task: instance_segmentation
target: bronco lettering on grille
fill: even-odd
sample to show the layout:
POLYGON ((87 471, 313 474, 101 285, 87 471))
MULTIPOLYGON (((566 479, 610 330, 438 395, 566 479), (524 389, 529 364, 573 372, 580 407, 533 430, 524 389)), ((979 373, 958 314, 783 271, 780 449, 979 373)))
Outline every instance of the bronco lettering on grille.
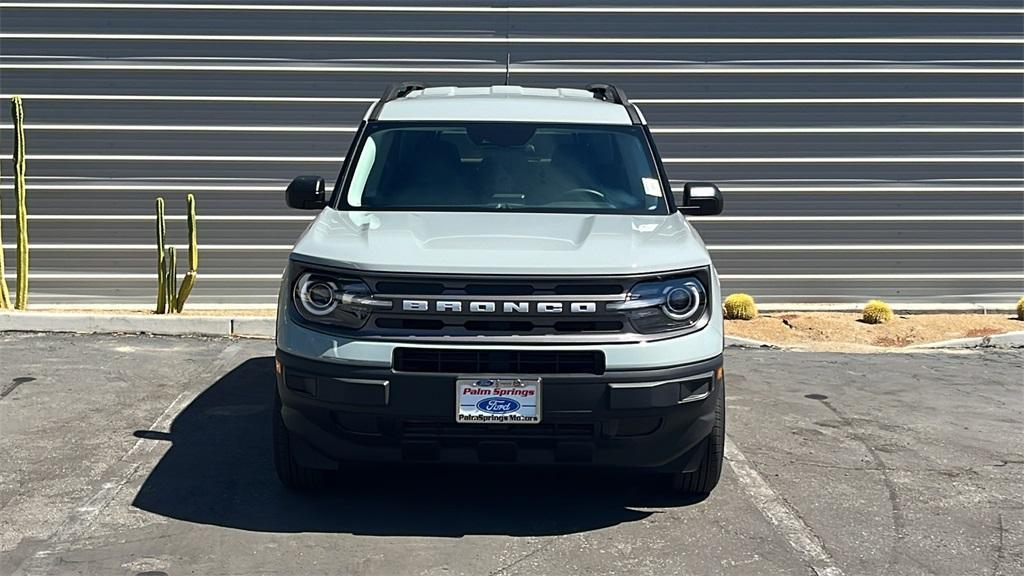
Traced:
POLYGON ((513 301, 507 302, 481 301, 439 300, 434 301, 422 300, 402 300, 401 309, 406 312, 461 313, 467 310, 472 314, 490 314, 499 313, 522 314, 557 314, 567 312, 571 314, 589 314, 597 312, 597 304, 593 302, 547 302, 513 301))

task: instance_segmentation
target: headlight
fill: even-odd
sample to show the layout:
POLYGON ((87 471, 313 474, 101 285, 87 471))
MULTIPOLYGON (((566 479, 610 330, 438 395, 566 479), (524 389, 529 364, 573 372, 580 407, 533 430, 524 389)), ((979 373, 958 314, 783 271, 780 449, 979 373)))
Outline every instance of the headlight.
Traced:
POLYGON ((333 324, 351 328, 361 328, 366 322, 373 308, 391 309, 391 302, 373 299, 369 287, 359 280, 334 276, 326 272, 304 272, 295 280, 293 291, 293 298, 296 309, 303 318, 313 322, 333 324))
POLYGON ((708 309, 708 293, 702 280, 696 276, 688 276, 679 278, 639 283, 632 288, 624 302, 609 304, 608 309, 623 311, 636 330, 641 333, 656 333, 687 330, 706 322, 708 309))

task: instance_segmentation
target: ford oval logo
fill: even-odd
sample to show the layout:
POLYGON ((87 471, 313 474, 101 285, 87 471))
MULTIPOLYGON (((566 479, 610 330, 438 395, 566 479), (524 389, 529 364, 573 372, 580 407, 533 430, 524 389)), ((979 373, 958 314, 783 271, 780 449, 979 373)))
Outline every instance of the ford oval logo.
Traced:
POLYGON ((492 379, 483 379, 475 381, 475 385, 479 387, 493 387, 497 383, 492 379))
POLYGON ((509 398, 488 397, 478 402, 476 406, 478 410, 492 414, 504 414, 514 412, 520 408, 520 402, 509 398))

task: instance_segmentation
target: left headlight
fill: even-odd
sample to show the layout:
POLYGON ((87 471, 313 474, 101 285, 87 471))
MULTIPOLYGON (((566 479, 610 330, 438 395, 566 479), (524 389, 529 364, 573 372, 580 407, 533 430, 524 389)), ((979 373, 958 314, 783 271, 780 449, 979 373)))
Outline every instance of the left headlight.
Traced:
POLYGON ((641 333, 658 333, 698 329, 706 323, 708 315, 708 291, 703 280, 695 275, 663 280, 643 282, 632 287, 625 301, 608 305, 610 310, 623 311, 636 330, 641 333))
POLYGON ((391 309, 392 302, 373 298, 369 287, 361 280, 336 276, 325 272, 303 272, 296 278, 292 291, 295 308, 302 317, 311 322, 332 324, 355 329, 361 328, 365 324, 373 309, 391 309))

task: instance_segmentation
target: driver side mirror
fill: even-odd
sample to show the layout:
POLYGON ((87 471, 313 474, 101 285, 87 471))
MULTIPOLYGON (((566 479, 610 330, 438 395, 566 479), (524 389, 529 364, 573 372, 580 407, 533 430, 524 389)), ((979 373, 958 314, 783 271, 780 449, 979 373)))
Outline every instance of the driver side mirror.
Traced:
POLYGON ((319 176, 299 176, 292 181, 287 188, 286 193, 286 205, 291 208, 310 210, 317 210, 321 209, 326 205, 325 182, 323 178, 319 176))
POLYGON ((705 216, 721 214, 725 205, 722 194, 716 184, 704 182, 692 182, 684 184, 683 205, 678 209, 682 214, 705 216))

